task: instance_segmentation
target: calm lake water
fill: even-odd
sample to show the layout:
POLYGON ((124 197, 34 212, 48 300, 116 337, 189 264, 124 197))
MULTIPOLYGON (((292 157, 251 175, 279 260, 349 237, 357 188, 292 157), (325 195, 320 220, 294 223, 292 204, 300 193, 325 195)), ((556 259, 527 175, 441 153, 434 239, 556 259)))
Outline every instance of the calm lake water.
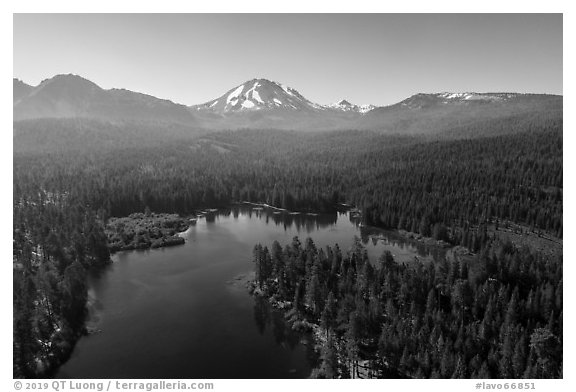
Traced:
POLYGON ((230 283, 239 275, 253 272, 252 249, 257 242, 269 246, 277 239, 283 247, 297 235, 303 244, 306 237, 311 237, 319 248, 338 243, 343 252, 349 249, 355 236, 361 237, 372 261, 389 249, 398 261, 429 260, 441 256, 440 251, 402 239, 393 233, 379 232, 377 240, 350 218, 348 212, 316 215, 293 215, 235 205, 231 210, 217 212, 201 219, 184 234, 186 245, 143 251, 122 252, 113 256, 114 264, 89 278, 90 311, 88 326, 97 332, 81 338, 68 362, 57 373, 56 378, 307 378, 317 359, 306 336, 296 335, 285 327, 281 313, 270 309, 265 302, 255 300, 242 285, 230 283))

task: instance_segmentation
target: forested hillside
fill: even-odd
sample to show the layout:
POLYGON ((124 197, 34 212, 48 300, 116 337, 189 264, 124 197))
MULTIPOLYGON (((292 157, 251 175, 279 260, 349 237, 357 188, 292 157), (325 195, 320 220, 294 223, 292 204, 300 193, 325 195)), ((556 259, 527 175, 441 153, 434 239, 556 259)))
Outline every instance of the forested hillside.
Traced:
POLYGON ((388 228, 400 228, 430 236, 436 224, 461 230, 451 233, 452 240, 458 244, 463 230, 497 219, 510 221, 562 237, 562 122, 556 121, 526 132, 472 139, 429 141, 414 137, 385 136, 369 132, 339 132, 327 134, 305 134, 281 131, 242 131, 217 133, 194 139, 175 138, 132 148, 120 145, 89 147, 70 152, 39 144, 45 151, 25 149, 15 151, 14 186, 15 196, 43 191, 70 195, 96 210, 103 209, 107 216, 123 216, 149 208, 153 211, 186 213, 200 207, 222 206, 238 200, 259 201, 291 210, 310 211, 333 210, 338 202, 351 203, 362 209, 367 223, 388 228))

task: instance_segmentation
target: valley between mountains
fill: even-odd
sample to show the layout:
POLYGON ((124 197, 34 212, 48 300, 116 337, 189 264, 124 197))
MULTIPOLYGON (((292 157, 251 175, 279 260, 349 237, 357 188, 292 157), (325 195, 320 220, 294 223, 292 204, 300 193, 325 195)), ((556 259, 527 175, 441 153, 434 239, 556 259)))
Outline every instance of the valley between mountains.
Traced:
POLYGON ((78 75, 57 75, 34 86, 13 79, 13 195, 14 377, 102 378, 308 378, 563 378, 563 96, 506 92, 423 92, 384 107, 341 100, 333 104, 314 103, 291 86, 262 78, 250 79, 203 103, 183 104, 126 89, 105 89, 78 75), (249 290, 232 283, 248 279, 249 290))

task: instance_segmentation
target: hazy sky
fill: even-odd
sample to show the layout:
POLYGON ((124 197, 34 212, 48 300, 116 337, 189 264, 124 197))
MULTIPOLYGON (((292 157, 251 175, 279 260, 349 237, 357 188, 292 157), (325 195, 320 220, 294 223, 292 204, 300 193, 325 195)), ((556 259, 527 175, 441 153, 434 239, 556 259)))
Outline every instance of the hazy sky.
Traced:
POLYGON ((562 94, 562 15, 468 14, 202 14, 16 14, 14 18, 14 76, 32 85, 60 73, 76 73, 105 88, 125 88, 186 104, 203 103, 252 78, 261 77, 284 83, 296 89, 313 101, 326 104, 345 98, 354 103, 391 104, 419 92, 464 91, 532 92, 562 94))

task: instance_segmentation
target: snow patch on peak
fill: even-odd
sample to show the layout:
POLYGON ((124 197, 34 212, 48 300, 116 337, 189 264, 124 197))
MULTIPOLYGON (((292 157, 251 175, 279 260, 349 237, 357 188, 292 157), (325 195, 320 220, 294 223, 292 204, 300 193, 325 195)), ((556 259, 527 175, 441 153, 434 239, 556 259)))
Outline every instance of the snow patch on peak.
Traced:
POLYGON ((369 104, 359 105, 359 112, 363 114, 364 114, 376 108, 374 107, 376 106, 369 104))
MULTIPOLYGON (((244 85, 241 85, 233 91, 227 98, 227 104, 229 104, 233 101, 237 101, 238 99, 238 97, 242 92, 244 88, 244 85)), ((232 103, 232 105, 235 105, 235 103, 232 103)))
POLYGON ((253 86, 244 94, 247 98, 251 98, 262 104, 266 103, 261 99, 260 93, 256 90, 262 85, 258 82, 260 81, 255 81, 253 86))
POLYGON ((440 93, 439 96, 446 99, 469 99, 473 96, 472 95, 471 93, 457 93, 443 92, 445 93, 440 93))
POLYGON ((455 93, 447 92, 443 92, 435 95, 446 100, 467 101, 479 100, 484 101, 499 101, 503 100, 510 99, 516 96, 518 94, 502 93, 483 93, 467 92, 455 93))
POLYGON ((242 108, 249 109, 254 107, 255 105, 252 101, 248 100, 246 100, 241 104, 242 108))
POLYGON ((294 93, 290 90, 292 90, 291 88, 284 84, 280 84, 280 87, 288 94, 294 96, 294 93))
POLYGON ((252 98, 253 98, 258 101, 258 102, 263 104, 265 103, 261 98, 259 93, 257 92, 259 91, 254 90, 252 93, 252 98))

